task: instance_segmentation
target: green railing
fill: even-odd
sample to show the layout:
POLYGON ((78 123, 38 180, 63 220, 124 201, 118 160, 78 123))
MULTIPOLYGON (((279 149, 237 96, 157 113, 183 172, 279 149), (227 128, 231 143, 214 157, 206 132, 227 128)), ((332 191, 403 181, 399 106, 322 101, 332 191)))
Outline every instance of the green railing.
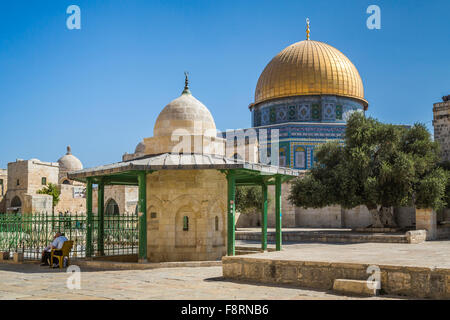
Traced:
MULTIPOLYGON (((30 214, 16 214, 0 214, 0 252, 19 252, 24 254, 24 258, 33 260, 40 259, 43 249, 51 243, 56 232, 61 232, 70 240, 74 241, 74 245, 70 255, 73 257, 86 257, 87 219, 86 214, 44 214, 40 213, 30 214)), ((103 233, 100 233, 98 228, 99 224, 98 216, 93 214, 92 221, 92 241, 91 245, 93 256, 101 256, 137 254, 138 250, 138 215, 125 213, 113 216, 105 216, 103 233), (99 235, 103 234, 103 242, 99 235), (98 246, 101 240, 103 246, 98 246)))

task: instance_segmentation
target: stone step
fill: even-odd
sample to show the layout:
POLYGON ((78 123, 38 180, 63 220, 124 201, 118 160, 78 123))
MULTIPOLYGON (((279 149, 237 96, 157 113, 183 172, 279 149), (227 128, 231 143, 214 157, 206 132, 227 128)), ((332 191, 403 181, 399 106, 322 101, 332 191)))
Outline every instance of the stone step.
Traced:
POLYGON ((375 282, 369 282, 366 280, 362 280, 340 279, 335 279, 333 285, 333 291, 343 294, 347 295, 366 296, 375 296, 379 294, 379 290, 375 282))
MULTIPOLYGON (((337 232, 339 233, 315 232, 290 231, 282 233, 282 242, 309 242, 332 243, 362 243, 367 242, 390 243, 409 243, 408 238, 405 233, 401 234, 377 234, 363 233, 337 232)), ((254 231, 238 231, 236 234, 236 240, 261 241, 261 233, 254 231)), ((267 237, 268 241, 275 241, 275 232, 268 232, 267 237)))

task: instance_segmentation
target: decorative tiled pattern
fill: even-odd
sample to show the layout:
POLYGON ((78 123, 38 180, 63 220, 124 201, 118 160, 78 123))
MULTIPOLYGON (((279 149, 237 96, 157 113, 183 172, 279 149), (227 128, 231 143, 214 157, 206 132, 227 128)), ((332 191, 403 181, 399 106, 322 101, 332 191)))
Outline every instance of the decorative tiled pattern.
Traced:
POLYGON ((294 104, 294 106, 289 106, 288 109, 288 119, 292 121, 293 120, 297 120, 297 108, 294 104))
POLYGON ((321 112, 321 108, 319 104, 313 104, 312 107, 312 119, 315 120, 321 120, 322 116, 321 112))
POLYGON ((271 124, 276 123, 276 108, 277 107, 273 106, 271 107, 270 108, 270 122, 271 124))
POLYGON ((298 114, 299 118, 299 120, 304 120, 302 121, 310 120, 311 118, 311 111, 309 105, 303 104, 304 105, 300 105, 298 114))
POLYGON ((343 113, 342 106, 340 105, 336 105, 335 112, 336 110, 336 120, 342 120, 343 113))
POLYGON ((300 97, 288 98, 284 100, 271 103, 265 103, 253 109, 253 126, 263 126, 273 124, 279 124, 289 122, 338 122, 340 123, 345 122, 346 117, 354 110, 363 110, 363 106, 357 102, 348 98, 338 97, 323 97, 317 96, 315 97, 300 97))
POLYGON ((324 103, 323 110, 323 120, 334 120, 335 118, 335 112, 334 105, 330 103, 324 103))
POLYGON ((277 122, 284 122, 288 119, 287 116, 287 107, 285 106, 281 106, 277 108, 277 122))

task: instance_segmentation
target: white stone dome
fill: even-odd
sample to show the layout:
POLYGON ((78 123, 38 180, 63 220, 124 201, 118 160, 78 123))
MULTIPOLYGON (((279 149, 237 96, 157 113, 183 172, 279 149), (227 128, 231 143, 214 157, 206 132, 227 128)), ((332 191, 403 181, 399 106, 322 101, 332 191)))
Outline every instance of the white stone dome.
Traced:
POLYGON ((72 155, 70 146, 68 146, 66 155, 65 155, 58 160, 59 165, 61 170, 69 172, 74 171, 82 170, 83 166, 81 162, 78 158, 73 155, 72 155))
POLYGON ((142 141, 136 146, 135 150, 135 154, 142 153, 146 152, 145 151, 145 145, 142 141))
POLYGON ((216 136, 216 126, 213 118, 208 108, 191 94, 186 83, 185 88, 181 96, 172 101, 167 105, 164 108, 159 115, 155 123, 154 130, 154 137, 170 136, 174 133, 180 135, 186 135, 187 133, 191 135, 197 135, 216 136))

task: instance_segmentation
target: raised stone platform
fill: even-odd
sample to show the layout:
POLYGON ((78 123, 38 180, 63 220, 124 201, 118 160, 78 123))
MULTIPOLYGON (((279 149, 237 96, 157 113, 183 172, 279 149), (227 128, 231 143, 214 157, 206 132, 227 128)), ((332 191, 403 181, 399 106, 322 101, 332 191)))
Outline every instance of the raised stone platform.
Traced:
POLYGON ((368 267, 380 269, 381 293, 419 298, 450 299, 450 241, 436 241, 410 245, 390 243, 327 244, 316 243, 292 244, 284 244, 284 251, 259 253, 223 258, 223 274, 225 278, 254 281, 264 283, 280 283, 298 285, 299 287, 332 290, 335 279, 359 280, 363 281, 369 278, 368 267))
MULTIPOLYGON (((299 228, 283 228, 282 235, 282 242, 309 242, 332 243, 363 243, 367 242, 384 243, 417 243, 425 241, 426 234, 422 233, 422 238, 416 231, 400 232, 370 232, 354 231, 350 229, 321 229, 299 228)), ((261 241, 261 232, 260 228, 239 228, 236 232, 236 240, 257 241, 261 241)), ((275 241, 275 229, 268 229, 267 238, 268 236, 268 241, 275 241)))

